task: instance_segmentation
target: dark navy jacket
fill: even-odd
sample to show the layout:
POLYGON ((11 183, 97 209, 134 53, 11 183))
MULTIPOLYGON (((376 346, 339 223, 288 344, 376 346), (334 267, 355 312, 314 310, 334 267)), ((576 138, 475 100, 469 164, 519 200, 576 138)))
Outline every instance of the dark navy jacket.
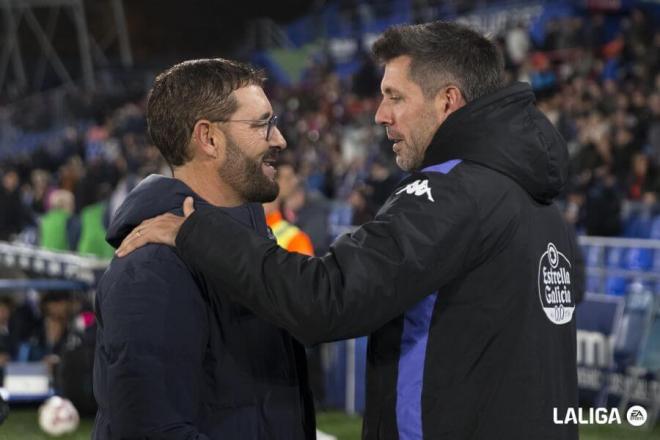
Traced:
POLYGON ((369 334, 364 439, 489 440, 572 440, 578 437, 577 425, 555 425, 553 415, 554 407, 560 415, 577 404, 576 335, 574 310, 582 292, 581 258, 572 229, 563 220, 560 210, 552 203, 566 181, 568 157, 565 142, 544 115, 534 106, 534 95, 528 85, 516 84, 474 101, 450 115, 440 127, 425 154, 423 167, 401 183, 373 220, 337 240, 322 258, 309 258, 286 252, 226 217, 195 213, 183 224, 176 241, 178 252, 193 271, 224 287, 226 293, 258 314, 285 328, 305 343, 369 334))
MULTIPOLYGON (((124 439, 310 439, 315 435, 313 406, 308 386, 304 348, 285 331, 258 318, 248 310, 226 299, 218 288, 211 293, 204 277, 194 278, 173 248, 160 245, 148 245, 121 259, 115 258, 101 280, 97 291, 96 310, 99 325, 94 370, 94 393, 99 406, 93 436, 95 440, 124 439)), ((265 237, 267 231, 262 206, 249 204, 230 209, 215 208, 198 197, 180 180, 151 175, 132 191, 111 222, 107 239, 115 248, 140 221, 165 212, 181 214, 180 208, 185 196, 195 196, 195 209, 203 212, 222 211, 265 237)))

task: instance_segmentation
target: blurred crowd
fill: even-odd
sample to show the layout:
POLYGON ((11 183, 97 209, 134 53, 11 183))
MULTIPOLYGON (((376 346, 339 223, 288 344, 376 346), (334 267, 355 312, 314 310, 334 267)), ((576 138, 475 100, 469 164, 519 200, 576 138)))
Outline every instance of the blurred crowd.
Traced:
POLYGON ((646 239, 644 231, 633 231, 627 226, 631 217, 642 215, 657 215, 660 191, 660 30, 639 9, 633 11, 616 26, 608 25, 610 18, 604 15, 595 15, 586 20, 574 17, 551 21, 547 25, 545 42, 533 51, 526 31, 519 27, 511 29, 500 40, 506 49, 507 63, 513 78, 531 83, 536 92, 539 106, 554 123, 568 143, 571 160, 570 179, 564 197, 566 218, 582 233, 600 236, 636 236, 646 239))
MULTIPOLYGON (((496 37, 504 53, 509 81, 529 81, 537 95, 539 106, 555 124, 568 143, 571 157, 570 181, 560 202, 567 219, 583 234, 613 236, 625 234, 625 216, 631 207, 656 215, 660 183, 660 32, 643 12, 634 9, 621 19, 602 14, 549 20, 540 43, 523 24, 513 25, 496 37)), ((145 82, 141 87, 106 91, 93 95, 66 91, 58 100, 47 97, 23 102, 0 111, 0 124, 6 132, 39 132, 45 134, 36 149, 6 156, 0 165, 0 240, 16 239, 54 249, 70 250, 105 257, 113 255, 103 239, 108 220, 130 190, 149 173, 169 173, 157 149, 151 144, 145 132, 145 82)), ((330 239, 345 228, 370 220, 401 178, 383 129, 372 121, 379 101, 379 69, 365 52, 360 69, 348 79, 338 77, 328 57, 316 57, 297 86, 269 83, 267 88, 289 146, 283 158, 294 167, 301 188, 280 201, 285 218, 309 232, 317 254, 326 250, 330 239)))

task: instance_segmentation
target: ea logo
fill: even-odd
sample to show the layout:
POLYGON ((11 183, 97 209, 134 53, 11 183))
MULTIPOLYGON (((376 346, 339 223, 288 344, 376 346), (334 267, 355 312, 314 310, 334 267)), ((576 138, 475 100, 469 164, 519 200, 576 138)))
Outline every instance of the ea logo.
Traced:
POLYGON ((638 405, 634 405, 629 408, 626 414, 627 421, 633 426, 637 427, 642 426, 646 422, 647 418, 647 410, 643 407, 638 405))

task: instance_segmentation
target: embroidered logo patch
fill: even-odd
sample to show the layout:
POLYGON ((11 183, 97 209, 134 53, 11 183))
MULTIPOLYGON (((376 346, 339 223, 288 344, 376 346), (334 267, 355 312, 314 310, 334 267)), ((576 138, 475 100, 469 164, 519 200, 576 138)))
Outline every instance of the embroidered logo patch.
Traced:
POLYGON ((546 252, 541 257, 539 262, 538 277, 538 291, 541 304, 546 315, 551 322, 558 325, 565 324, 571 321, 575 307, 575 299, 572 291, 571 278, 571 263, 556 247, 553 243, 548 243, 546 252))
POLYGON ((418 196, 426 195, 429 201, 434 202, 434 200, 431 193, 431 189, 428 185, 428 178, 423 180, 417 180, 409 184, 403 188, 396 192, 397 195, 402 193, 411 194, 418 196))

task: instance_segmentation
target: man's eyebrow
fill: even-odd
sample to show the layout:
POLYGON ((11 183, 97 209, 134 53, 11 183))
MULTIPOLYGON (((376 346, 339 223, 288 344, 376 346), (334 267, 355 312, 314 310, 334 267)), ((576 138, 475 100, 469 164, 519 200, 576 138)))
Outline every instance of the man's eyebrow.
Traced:
POLYGON ((256 120, 260 121, 270 119, 271 115, 271 113, 272 112, 268 111, 264 113, 256 120))
POLYGON ((388 86, 384 88, 382 93, 385 95, 397 94, 401 94, 402 93, 398 90, 389 86, 388 86))

